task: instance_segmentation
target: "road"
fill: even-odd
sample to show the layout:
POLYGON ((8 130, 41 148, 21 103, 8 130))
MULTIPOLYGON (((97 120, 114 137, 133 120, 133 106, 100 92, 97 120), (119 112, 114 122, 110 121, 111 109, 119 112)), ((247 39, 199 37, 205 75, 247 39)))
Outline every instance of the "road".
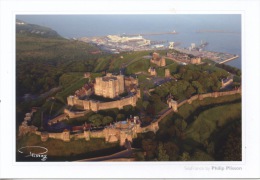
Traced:
POLYGON ((131 142, 127 140, 126 139, 125 146, 127 149, 111 155, 99 157, 93 158, 84 159, 76 161, 76 162, 80 162, 95 161, 107 161, 115 159, 126 158, 128 158, 132 156, 133 152, 133 148, 131 146, 131 142))

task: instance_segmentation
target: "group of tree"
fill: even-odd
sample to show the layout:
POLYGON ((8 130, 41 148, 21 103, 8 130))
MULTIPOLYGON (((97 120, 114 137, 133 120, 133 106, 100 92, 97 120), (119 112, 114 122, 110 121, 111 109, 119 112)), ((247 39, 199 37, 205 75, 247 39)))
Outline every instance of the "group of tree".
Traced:
POLYGON ((103 116, 99 114, 94 114, 96 115, 93 115, 88 119, 93 125, 98 127, 98 126, 102 125, 104 126, 109 124, 113 122, 114 121, 112 117, 108 116, 103 116))
POLYGON ((221 68, 229 72, 238 76, 241 76, 241 70, 237 68, 224 64, 216 64, 216 68, 217 67, 221 68))
POLYGON ((185 65, 187 66, 180 65, 176 74, 173 75, 175 79, 160 86, 156 87, 155 92, 157 94, 161 97, 167 97, 170 93, 176 100, 190 98, 192 95, 197 94, 203 94, 203 93, 219 91, 221 87, 221 80, 227 77, 228 77, 228 72, 219 68, 214 68, 208 65, 202 65, 198 66, 194 65, 185 65))

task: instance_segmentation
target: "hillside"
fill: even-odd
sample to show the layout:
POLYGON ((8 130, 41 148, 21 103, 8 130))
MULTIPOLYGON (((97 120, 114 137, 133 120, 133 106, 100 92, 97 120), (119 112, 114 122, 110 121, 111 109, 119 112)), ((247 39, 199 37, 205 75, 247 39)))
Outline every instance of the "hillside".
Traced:
POLYGON ((98 48, 92 45, 74 40, 69 40, 62 37, 50 28, 40 26, 26 23, 18 20, 16 23, 17 27, 16 32, 16 64, 17 96, 20 97, 26 94, 39 94, 50 90, 51 88, 59 86, 59 79, 64 73, 73 72, 82 72, 83 77, 83 72, 92 71, 95 67, 95 61, 102 53, 98 48))
POLYGON ((17 19, 16 22, 16 33, 27 35, 30 35, 40 37, 57 38, 61 38, 61 36, 55 31, 50 28, 37 25, 33 24, 30 24, 23 21, 17 19))

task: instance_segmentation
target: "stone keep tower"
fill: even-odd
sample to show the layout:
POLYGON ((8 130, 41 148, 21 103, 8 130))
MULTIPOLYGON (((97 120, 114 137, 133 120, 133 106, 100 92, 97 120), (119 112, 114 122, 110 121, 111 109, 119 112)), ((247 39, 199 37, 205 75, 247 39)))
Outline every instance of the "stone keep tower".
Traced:
POLYGON ((165 77, 171 77, 170 70, 169 69, 165 69, 165 77))
POLYGON ((105 97, 110 98, 114 98, 118 96, 124 92, 125 90, 124 80, 124 76, 122 75, 115 76, 110 73, 107 73, 107 75, 103 77, 98 77, 94 80, 96 80, 96 82, 94 85, 94 91, 96 95, 105 97))
POLYGON ((61 134, 63 141, 68 142, 70 141, 70 131, 66 129, 62 132, 62 136, 61 134))
POLYGON ((166 102, 168 102, 169 107, 173 109, 174 112, 178 112, 178 105, 177 101, 172 100, 174 99, 170 99, 166 102))

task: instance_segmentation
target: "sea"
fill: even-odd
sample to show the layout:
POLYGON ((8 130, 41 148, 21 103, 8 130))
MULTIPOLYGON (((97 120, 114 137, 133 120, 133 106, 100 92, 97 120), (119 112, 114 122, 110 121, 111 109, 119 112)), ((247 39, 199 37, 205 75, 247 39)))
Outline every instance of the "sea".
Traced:
POLYGON ((180 43, 180 47, 187 48, 193 43, 198 46, 202 42, 208 42, 208 45, 203 49, 208 51, 223 52, 239 55, 239 58, 225 63, 234 67, 241 69, 242 60, 241 57, 241 15, 237 14, 148 14, 130 14, 126 15, 116 14, 110 14, 106 15, 102 14, 93 14, 91 15, 17 15, 16 18, 29 23, 49 27, 58 32, 62 36, 66 38, 74 38, 100 36, 117 35, 127 34, 125 35, 152 33, 171 32, 175 31, 178 34, 167 34, 143 36, 144 38, 156 41, 176 42, 180 43))

